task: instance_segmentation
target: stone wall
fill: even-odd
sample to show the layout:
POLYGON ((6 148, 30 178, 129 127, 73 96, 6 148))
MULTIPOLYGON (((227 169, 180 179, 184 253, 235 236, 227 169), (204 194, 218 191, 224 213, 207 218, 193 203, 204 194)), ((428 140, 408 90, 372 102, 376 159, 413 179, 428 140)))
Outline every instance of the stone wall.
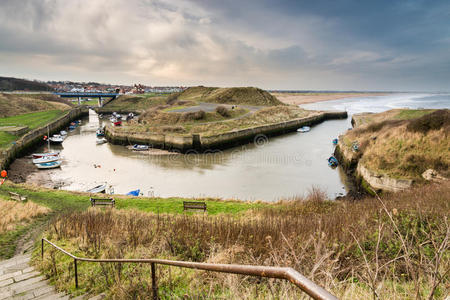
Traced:
POLYGON ((347 118, 347 112, 319 112, 312 116, 274 124, 265 125, 228 132, 210 136, 196 135, 183 136, 167 134, 140 133, 124 132, 116 129, 112 126, 106 126, 106 138, 112 143, 117 144, 145 144, 160 148, 171 150, 179 150, 183 152, 193 149, 202 151, 210 149, 223 149, 238 145, 244 144, 252 141, 258 135, 262 134, 268 136, 278 135, 294 131, 303 126, 316 124, 326 120, 332 119, 347 118))
POLYGON ((6 169, 13 162, 15 158, 21 155, 37 143, 42 141, 44 136, 48 134, 48 130, 50 134, 58 132, 62 129, 66 127, 70 122, 84 115, 88 114, 88 109, 84 107, 78 107, 71 110, 64 115, 60 117, 54 121, 45 126, 35 129, 27 133, 19 139, 7 149, 1 150, 0 155, 0 169, 6 169))

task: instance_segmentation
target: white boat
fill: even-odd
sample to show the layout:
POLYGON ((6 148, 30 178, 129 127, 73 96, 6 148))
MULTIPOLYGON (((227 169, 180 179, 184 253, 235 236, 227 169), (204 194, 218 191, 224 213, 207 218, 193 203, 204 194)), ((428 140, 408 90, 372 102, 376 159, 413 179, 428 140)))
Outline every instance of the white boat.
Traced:
POLYGON ((49 162, 37 164, 36 165, 38 169, 50 169, 60 167, 61 163, 61 161, 55 161, 53 162, 49 162))
POLYGON ((67 134, 67 131, 63 131, 65 130, 61 131, 60 130, 60 135, 63 136, 67 136, 68 132, 67 134))
POLYGON ((96 143, 98 145, 100 145, 108 142, 107 141, 105 138, 97 138, 96 143))
POLYGON ((63 142, 64 142, 64 137, 62 135, 56 134, 52 136, 47 139, 51 142, 49 143, 60 144, 63 142))
POLYGON ((55 152, 39 153, 32 154, 33 159, 45 157, 50 156, 59 156, 60 152, 61 151, 55 151, 55 152))
POLYGON ((88 190, 87 191, 87 192, 92 193, 105 193, 107 185, 107 183, 103 183, 105 184, 102 184, 88 190))
POLYGON ((114 123, 118 121, 118 119, 114 117, 112 117, 108 120, 110 120, 110 122, 114 123))
POLYGON ((44 163, 57 161, 61 159, 59 155, 55 156, 44 156, 40 158, 37 158, 32 160, 33 164, 39 164, 44 163))
POLYGON ((149 146, 145 145, 138 145, 136 144, 132 146, 132 150, 135 151, 144 151, 149 150, 149 146))
POLYGON ((303 132, 301 133, 308 132, 310 131, 310 127, 308 126, 304 126, 296 130, 299 132, 303 132))

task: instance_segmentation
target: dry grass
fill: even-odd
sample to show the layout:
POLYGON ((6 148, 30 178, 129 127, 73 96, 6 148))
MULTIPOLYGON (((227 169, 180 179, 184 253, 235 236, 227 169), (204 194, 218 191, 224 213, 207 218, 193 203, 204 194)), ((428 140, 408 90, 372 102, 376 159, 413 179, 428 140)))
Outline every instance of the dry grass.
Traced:
POLYGON ((6 117, 21 114, 40 111, 53 110, 63 110, 70 109, 70 104, 66 101, 54 95, 38 94, 10 94, 0 93, 0 117, 6 117))
POLYGON ((450 119, 448 111, 444 113, 438 111, 407 120, 398 118, 399 113, 397 110, 384 113, 379 116, 375 115, 371 116, 371 120, 377 120, 358 127, 354 130, 348 132, 343 138, 344 144, 350 148, 353 142, 358 141, 360 162, 371 170, 394 177, 421 180, 421 174, 428 169, 435 169, 445 177, 449 177, 450 155, 450 140, 448 123, 450 119), (435 114, 440 114, 440 118, 435 114))
MULTIPOLYGON (((314 190, 308 199, 299 199, 252 211, 241 217, 223 215, 212 217, 200 215, 162 215, 148 214, 135 211, 93 210, 65 215, 56 220, 46 236, 81 256, 118 258, 125 257, 155 257, 182 260, 265 265, 290 266, 343 299, 380 299, 444 298, 449 282, 449 240, 450 228, 448 222, 450 184, 424 186, 401 194, 387 195, 378 200, 372 198, 357 202, 339 202, 325 201, 321 192, 314 190)), ((249 277, 178 269, 158 266, 158 282, 161 297, 165 299, 177 299, 187 293, 190 298, 268 299, 299 299, 305 296, 287 282, 249 277)), ((109 290, 112 299, 143 299, 151 292, 148 266, 81 264, 81 288, 96 293, 109 290)), ((40 267, 49 275, 58 277, 57 286, 65 290, 74 283, 68 268, 72 261, 49 250, 49 254, 40 267)))
POLYGON ((32 218, 49 213, 50 209, 36 204, 32 202, 21 203, 13 201, 0 200, 0 234, 1 234, 7 231, 13 230, 16 226, 28 223, 32 218))

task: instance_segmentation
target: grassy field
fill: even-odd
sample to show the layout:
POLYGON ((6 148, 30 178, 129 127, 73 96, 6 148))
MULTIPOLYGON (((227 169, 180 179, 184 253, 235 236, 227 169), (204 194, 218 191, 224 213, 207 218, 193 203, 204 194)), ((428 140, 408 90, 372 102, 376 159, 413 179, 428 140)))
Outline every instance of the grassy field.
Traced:
POLYGON ((10 94, 0 93, 0 118, 18 115, 28 113, 41 111, 56 110, 67 110, 71 108, 70 103, 63 99, 51 94, 10 94))
POLYGON ((166 104, 167 96, 153 93, 147 93, 149 94, 129 95, 122 95, 115 99, 107 103, 104 107, 99 110, 101 112, 102 110, 109 111, 140 111, 142 112, 150 108, 166 104))
MULTIPOLYGON (((78 256, 104 258, 158 258, 204 262, 290 266, 342 299, 417 299, 430 298, 443 299, 448 293, 450 260, 449 245, 449 225, 446 219, 450 207, 446 195, 450 194, 450 184, 423 186, 401 194, 385 195, 379 200, 370 198, 355 202, 326 201, 320 191, 315 190, 308 198, 256 208, 236 215, 221 214, 213 216, 145 213, 135 210, 104 210, 94 209, 61 215, 54 220, 44 236, 78 256)), ((306 299, 306 296, 288 282, 243 276, 180 269, 173 267, 156 266, 160 299, 188 298, 265 299, 306 299)), ((109 299, 141 299, 151 294, 151 278, 148 265, 78 263, 80 290, 74 290, 72 259, 48 248, 43 262, 39 257, 40 251, 35 251, 34 263, 59 289, 77 294, 106 292, 109 299)))
POLYGON ((373 171, 396 178, 404 178, 413 179, 419 182, 423 181, 421 174, 428 169, 434 169, 444 176, 449 178, 450 154, 450 115, 449 110, 392 110, 384 113, 355 116, 358 127, 342 136, 343 145, 350 149, 355 141, 359 144, 358 154, 363 165, 373 171))
MULTIPOLYGON (((0 118, 0 126, 27 126, 31 129, 34 129, 49 123, 50 122, 63 115, 66 111, 58 110, 50 110, 46 111, 42 111, 29 113, 7 117, 0 118)), ((18 137, 8 133, 0 131, 0 148, 6 148, 14 141, 18 139, 18 137)))
MULTIPOLYGON (((35 222, 27 222, 17 225, 13 230, 9 230, 5 232, 0 232, 0 245, 1 253, 0 258, 8 258, 14 253, 17 241, 24 234, 32 228, 40 224, 57 215, 77 211, 82 211, 88 209, 91 205, 89 199, 89 194, 85 193, 46 189, 24 185, 18 185, 7 182, 0 187, 0 199, 9 199, 8 191, 15 192, 27 196, 29 202, 50 209, 50 213, 36 219, 35 222)), ((123 210, 136 210, 164 214, 183 214, 183 201, 202 201, 207 203, 208 215, 228 214, 237 215, 254 208, 264 207, 269 204, 234 201, 225 201, 210 198, 204 199, 168 198, 133 198, 125 196, 117 195, 114 197, 116 201, 116 208, 123 210)), ((33 214, 29 210, 23 210, 25 216, 33 214)), ((197 212, 188 212, 189 216, 197 212)), ((0 226, 5 220, 1 219, 0 226)))

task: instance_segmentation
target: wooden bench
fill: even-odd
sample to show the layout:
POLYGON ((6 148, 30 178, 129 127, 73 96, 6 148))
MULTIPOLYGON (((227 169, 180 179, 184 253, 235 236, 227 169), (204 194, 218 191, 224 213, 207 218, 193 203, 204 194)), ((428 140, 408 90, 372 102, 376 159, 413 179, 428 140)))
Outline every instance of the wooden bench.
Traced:
POLYGON ((99 206, 110 206, 114 208, 115 206, 115 200, 112 198, 90 198, 91 203, 92 207, 99 206))
POLYGON ((191 202, 183 201, 183 205, 184 211, 191 209, 199 210, 203 210, 205 213, 207 209, 206 203, 204 202, 191 202))
POLYGON ((14 192, 9 192, 10 198, 10 199, 15 200, 20 202, 23 201, 27 201, 27 197, 14 192))

